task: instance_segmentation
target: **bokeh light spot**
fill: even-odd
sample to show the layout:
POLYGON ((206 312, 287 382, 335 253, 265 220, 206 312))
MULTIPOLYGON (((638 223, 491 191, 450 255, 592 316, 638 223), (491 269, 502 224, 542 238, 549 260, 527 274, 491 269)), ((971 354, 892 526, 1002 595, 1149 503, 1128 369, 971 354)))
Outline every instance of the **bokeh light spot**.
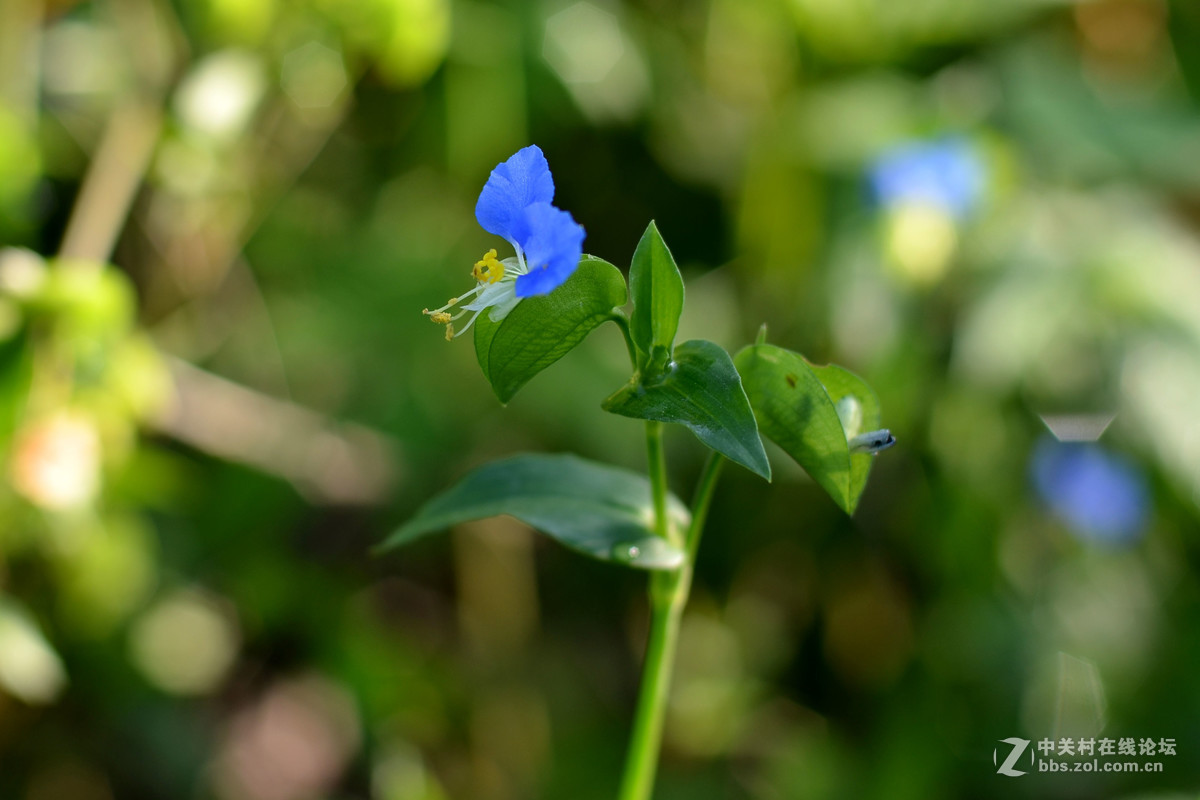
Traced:
POLYGON ((283 59, 281 70, 281 81, 284 92, 302 109, 320 109, 332 105, 344 91, 348 82, 341 54, 318 42, 310 42, 289 52, 283 59))
POLYGON ((132 660, 150 682, 167 692, 186 695, 207 693, 217 686, 233 663, 238 650, 239 636, 232 610, 225 604, 205 593, 191 588, 173 592, 146 612, 132 628, 130 644, 132 660))
POLYGON ((182 123, 194 131, 222 141, 234 138, 246 128, 266 88, 266 81, 261 61, 252 53, 231 49, 212 54, 199 62, 184 78, 175 97, 175 109, 182 123))
POLYGON ((343 687, 321 677, 310 675, 274 685, 255 703, 237 715, 231 723, 215 768, 218 796, 227 800, 301 800, 326 795, 360 744, 360 722, 353 700, 343 687))
POLYGON ((905 203, 890 212, 885 221, 885 251, 892 271, 906 281, 919 286, 931 285, 941 279, 946 272, 957 248, 958 236, 953 218, 938 206, 922 203, 905 203))
POLYGON ((48 510, 64 510, 84 506, 95 496, 100 480, 100 439, 95 427, 83 417, 64 412, 30 425, 18 434, 11 467, 13 486, 29 501, 48 510))
POLYGON ((604 80, 624 53, 624 40, 616 19, 612 14, 586 2, 579 2, 549 18, 546 23, 543 56, 565 82, 595 83, 604 80))
POLYGON ((55 700, 66 684, 66 675, 59 657, 46 641, 38 627, 26 614, 12 604, 0 600, 0 686, 17 698, 31 704, 45 704, 55 700))

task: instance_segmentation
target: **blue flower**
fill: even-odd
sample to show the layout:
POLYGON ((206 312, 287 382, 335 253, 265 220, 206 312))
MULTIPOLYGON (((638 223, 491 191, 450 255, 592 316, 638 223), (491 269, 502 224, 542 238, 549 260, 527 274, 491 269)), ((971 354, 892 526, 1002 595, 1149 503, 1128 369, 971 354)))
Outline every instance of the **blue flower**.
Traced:
POLYGON ((491 308, 489 316, 494 322, 503 319, 522 298, 549 293, 568 279, 580 262, 585 231, 568 213, 553 206, 554 184, 547 162, 539 147, 532 145, 519 151, 493 170, 477 201, 476 218, 484 229, 507 240, 515 249, 515 257, 498 260, 496 249, 488 250, 471 271, 477 285, 464 295, 452 299, 440 309, 423 311, 436 323, 447 325, 447 340, 469 329, 480 312, 491 308), (474 312, 467 324, 456 333, 452 322, 470 312, 474 312), (459 313, 451 314, 449 308, 460 306, 459 313), (461 302, 472 297, 470 304, 461 302))
POLYGON ((1133 541, 1142 531, 1148 508, 1148 494, 1143 477, 1133 464, 1093 444, 1065 443, 1046 438, 1035 450, 1032 466, 1033 481, 1042 499, 1067 525, 1071 531, 1082 538, 1112 544, 1133 541))
POLYGON ((871 166, 869 180, 873 193, 880 204, 887 209, 910 203, 931 205, 960 220, 974 209, 982 198, 986 176, 984 166, 975 148, 965 140, 957 138, 946 138, 935 141, 903 144, 886 152, 871 166))

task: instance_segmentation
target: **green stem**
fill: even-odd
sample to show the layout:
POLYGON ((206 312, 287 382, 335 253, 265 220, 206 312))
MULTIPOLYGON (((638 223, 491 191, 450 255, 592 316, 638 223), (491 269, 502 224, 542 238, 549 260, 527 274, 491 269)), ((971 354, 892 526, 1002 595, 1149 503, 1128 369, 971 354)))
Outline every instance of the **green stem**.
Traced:
POLYGON ((646 421, 648 471, 651 484, 656 534, 676 544, 677 534, 671 527, 667 512, 667 498, 668 494, 667 473, 662 434, 663 423, 654 421, 646 421))
POLYGON ((638 367, 638 362, 636 346, 632 338, 629 322, 623 313, 615 312, 609 317, 620 329, 624 338, 632 368, 636 371, 638 367))
POLYGON ((700 541, 715 488, 726 460, 722 455, 714 451, 710 453, 697 484, 691 511, 691 521, 686 538, 688 564, 694 564, 700 541))
MULTIPOLYGON (((712 452, 698 482, 692 508, 692 518, 686 535, 687 559, 676 571, 653 573, 650 583, 651 618, 641 686, 628 753, 618 800, 649 800, 652 794, 682 615, 689 596, 695 557, 715 487, 725 458, 712 452)), ((648 442, 652 466, 655 461, 653 453, 657 446, 661 461, 661 431, 652 438, 648 424, 648 442)), ((659 485, 652 468, 651 473, 652 486, 659 485)), ((662 493, 665 504, 665 473, 662 493)))
POLYGON ((680 623, 690 586, 691 566, 686 564, 674 571, 654 573, 650 581, 651 617, 642 680, 624 772, 618 800, 649 800, 653 789, 680 623))

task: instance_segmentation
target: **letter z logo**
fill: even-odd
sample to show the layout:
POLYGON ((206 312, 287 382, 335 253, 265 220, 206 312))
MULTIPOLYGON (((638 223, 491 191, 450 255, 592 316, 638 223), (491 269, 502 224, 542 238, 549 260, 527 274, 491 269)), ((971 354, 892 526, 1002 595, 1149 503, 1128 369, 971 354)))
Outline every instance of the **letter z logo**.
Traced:
MULTIPOLYGON (((1011 746, 1011 751, 1003 762, 997 769, 997 773, 1007 776, 1016 777, 1026 774, 1023 770, 1014 769, 1014 766, 1031 743, 1029 740, 1011 737, 1000 741, 1011 746)), ((998 748, 993 750, 993 764, 998 761, 998 748)), ((1033 754, 1031 750, 1030 755, 1031 765, 1033 761, 1033 754)))

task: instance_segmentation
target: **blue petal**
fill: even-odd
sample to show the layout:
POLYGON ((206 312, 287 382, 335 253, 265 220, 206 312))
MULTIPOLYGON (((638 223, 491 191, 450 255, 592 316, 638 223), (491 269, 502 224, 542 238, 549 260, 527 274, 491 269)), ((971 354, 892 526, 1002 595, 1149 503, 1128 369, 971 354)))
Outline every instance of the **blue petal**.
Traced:
POLYGON ((1149 506, 1149 497, 1143 476, 1132 463, 1095 445, 1066 444, 1047 439, 1040 444, 1034 453, 1032 471, 1035 484, 1044 501, 1065 521, 1071 531, 1086 539, 1113 544, 1132 542, 1142 533, 1149 506))
POLYGON ((889 207, 906 202, 920 202, 932 204, 959 218, 966 216, 978 205, 984 193, 986 180, 985 167, 971 143, 961 139, 947 138, 938 141, 903 145, 884 154, 872 167, 870 177, 873 192, 882 206, 889 207))
POLYGON ((489 232, 503 237, 511 242, 519 241, 513 231, 513 227, 525 208, 535 203, 549 203, 554 197, 554 184, 547 162, 540 148, 534 144, 520 150, 493 170, 479 197, 476 207, 476 217, 482 227, 489 232))
POLYGON ((582 255, 582 243, 586 235, 583 227, 577 224, 569 213, 556 208, 547 203, 538 203, 525 208, 520 226, 526 228, 527 234, 521 243, 529 272, 516 278, 516 295, 521 298, 548 293, 566 281, 577 267, 582 255))

